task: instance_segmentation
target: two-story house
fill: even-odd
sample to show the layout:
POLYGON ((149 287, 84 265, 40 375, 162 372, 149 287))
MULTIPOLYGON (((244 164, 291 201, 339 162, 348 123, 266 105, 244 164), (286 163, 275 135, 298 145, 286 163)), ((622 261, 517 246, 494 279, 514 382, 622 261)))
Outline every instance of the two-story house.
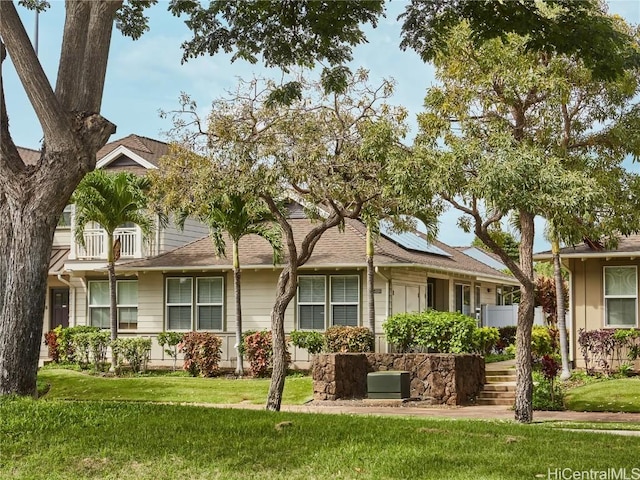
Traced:
MULTIPOLYGON (((214 332, 223 338, 223 366, 234 366, 235 322, 231 253, 216 257, 206 226, 190 220, 182 231, 171 225, 165 228, 158 226, 152 238, 143 239, 138 227, 125 225, 115 233, 121 240, 121 257, 116 267, 119 335, 155 337, 159 332, 201 330, 214 332)), ((375 244, 375 265, 376 349, 387 350, 381 325, 390 314, 429 309, 461 312, 474 316, 482 305, 495 305, 499 291, 517 285, 513 277, 440 242, 429 242, 418 232, 396 233, 384 227, 375 244)), ((333 325, 366 325, 367 310, 365 226, 357 220, 347 220, 344 231, 330 229, 319 241, 309 262, 300 269, 298 294, 287 310, 284 329, 324 329, 333 325)), ((59 325, 92 325, 108 328, 109 293, 106 270, 105 234, 98 224, 85 230, 85 247, 76 244, 72 233, 74 214, 70 205, 61 219, 55 236, 49 271, 48 291, 44 322, 44 332, 59 325)), ((265 239, 249 235, 240 241, 243 320, 245 330, 269 329, 276 284, 281 267, 273 265, 271 248, 265 239)), ((131 135, 108 144, 98 152, 97 167, 109 170, 125 169, 141 174, 158 166, 158 160, 166 153, 168 145, 152 139, 131 135)), ((302 236, 312 225, 299 206, 292 204, 290 215, 297 234, 302 236)), ((154 342, 151 361, 156 365, 165 361, 163 350, 154 342)), ((305 351, 292 351, 293 360, 303 367, 308 358, 305 351)), ((22 149, 25 158, 34 152, 22 149)), ((48 355, 43 347, 42 360, 48 355)))

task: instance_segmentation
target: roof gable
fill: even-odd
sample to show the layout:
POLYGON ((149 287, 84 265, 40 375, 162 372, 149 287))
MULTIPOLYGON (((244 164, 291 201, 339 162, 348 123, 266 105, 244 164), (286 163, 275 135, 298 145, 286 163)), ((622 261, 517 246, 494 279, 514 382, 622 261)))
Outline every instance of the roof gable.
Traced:
POLYGON ((120 145, 103 157, 98 159, 96 166, 96 168, 103 168, 110 165, 115 162, 124 162, 123 157, 129 158, 129 165, 133 162, 147 169, 157 169, 157 166, 153 164, 144 158, 123 145, 120 145))

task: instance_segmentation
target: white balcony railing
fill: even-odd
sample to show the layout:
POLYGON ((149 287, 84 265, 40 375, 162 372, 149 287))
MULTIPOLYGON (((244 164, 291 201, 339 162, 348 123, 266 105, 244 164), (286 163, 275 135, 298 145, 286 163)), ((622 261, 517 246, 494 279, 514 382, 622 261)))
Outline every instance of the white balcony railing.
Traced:
MULTIPOLYGON (((84 238, 85 244, 84 248, 80 245, 76 245, 76 258, 81 259, 96 259, 107 260, 107 236, 105 231, 101 229, 91 229, 87 228, 84 232, 84 238)), ((142 255, 142 246, 141 235, 137 227, 128 227, 126 228, 119 228, 114 231, 114 241, 120 238, 120 258, 140 258, 142 255)))

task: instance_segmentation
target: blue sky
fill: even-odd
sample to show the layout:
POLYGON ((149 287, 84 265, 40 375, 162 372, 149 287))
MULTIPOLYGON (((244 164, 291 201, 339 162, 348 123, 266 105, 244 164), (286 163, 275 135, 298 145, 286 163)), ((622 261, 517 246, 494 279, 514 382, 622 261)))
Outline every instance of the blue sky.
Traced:
MULTIPOLYGON (((135 42, 115 32, 113 37, 102 109, 102 114, 118 126, 115 139, 132 133, 164 140, 163 132, 170 128, 169 120, 159 118, 158 111, 177 108, 180 92, 187 92, 198 104, 204 113, 212 101, 234 87, 238 77, 247 78, 256 75, 279 77, 279 71, 266 69, 259 64, 253 65, 243 62, 230 63, 230 55, 221 54, 214 57, 199 58, 182 65, 180 45, 190 35, 182 21, 170 15, 166 10, 166 2, 161 1, 149 10, 150 30, 139 40, 135 42)), ((421 111, 425 92, 435 82, 433 67, 422 62, 415 52, 399 50, 400 26, 396 19, 403 10, 405 2, 401 0, 388 3, 386 19, 381 19, 378 28, 366 31, 369 43, 355 48, 352 68, 364 67, 369 70, 372 83, 391 77, 398 83, 392 103, 405 106, 409 110, 410 138, 416 133, 415 115, 421 111)), ((34 113, 15 73, 8 60, 4 65, 4 86, 12 136, 17 145, 39 149, 42 133, 34 113)), ((60 0, 52 0, 50 10, 40 16, 39 41, 39 55, 44 69, 53 84, 55 79, 64 19, 64 3, 60 0)), ((442 216, 439 239, 451 245, 469 244, 474 236, 463 233, 456 225, 457 212, 451 211, 442 216)), ((619 14, 632 23, 640 24, 640 0, 610 0, 610 12, 619 14)), ((35 13, 22 9, 21 13, 26 30, 33 36, 35 13)), ((548 248, 542 238, 542 225, 538 224, 535 250, 542 250, 548 248)))

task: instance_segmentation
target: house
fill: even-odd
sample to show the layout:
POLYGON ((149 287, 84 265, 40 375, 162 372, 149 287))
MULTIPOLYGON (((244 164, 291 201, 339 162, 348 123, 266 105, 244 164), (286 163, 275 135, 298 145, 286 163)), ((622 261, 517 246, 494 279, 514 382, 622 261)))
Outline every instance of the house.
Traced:
MULTIPOLYGON (((153 238, 144 241, 137 226, 124 226, 115 233, 121 240, 121 257, 116 266, 119 325, 119 336, 138 336, 153 337, 165 330, 179 331, 202 330, 215 332, 223 339, 222 363, 233 367, 235 360, 235 315, 230 243, 226 256, 216 257, 206 226, 191 220, 182 232, 174 226, 157 227, 153 238)), ((497 289, 518 285, 512 277, 440 242, 429 242, 418 232, 397 233, 384 224, 375 246, 375 266, 376 350, 387 351, 381 324, 391 314, 430 308, 474 315, 485 304, 495 305, 497 289)), ((365 325, 367 316, 366 261, 365 253, 366 228, 359 220, 346 219, 344 231, 334 228, 324 233, 308 263, 300 268, 298 293, 286 312, 285 330, 304 329, 323 330, 332 325, 365 325)), ((68 207, 56 232, 50 265, 44 331, 60 325, 93 325, 108 328, 109 297, 106 269, 105 234, 99 226, 85 229, 85 247, 76 244, 71 234, 74 218, 73 207, 68 207)), ((269 329, 276 284, 281 267, 273 264, 271 247, 266 240, 256 236, 246 236, 240 242, 243 324, 245 330, 269 329)), ((109 170, 126 169, 142 174, 149 169, 157 168, 159 159, 167 150, 167 144, 131 134, 107 145, 98 152, 98 167, 109 170)), ((299 205, 292 202, 289 211, 295 234, 301 238, 313 225, 299 205)), ((161 348, 154 341, 151 360, 155 364, 167 361, 161 348)), ((292 351, 292 360, 302 366, 309 360, 306 351, 292 351)), ((44 347, 41 358, 47 358, 44 347)))
MULTIPOLYGON (((569 306, 567 320, 567 327, 569 335, 570 358, 575 360, 577 366, 585 366, 577 342, 579 329, 590 330, 624 328, 638 328, 638 300, 639 296, 638 283, 638 268, 640 264, 640 234, 620 238, 617 249, 605 249, 593 244, 585 244, 561 249, 560 256, 563 266, 569 271, 569 306)), ((552 261, 551 250, 533 255, 535 261, 552 261)))

